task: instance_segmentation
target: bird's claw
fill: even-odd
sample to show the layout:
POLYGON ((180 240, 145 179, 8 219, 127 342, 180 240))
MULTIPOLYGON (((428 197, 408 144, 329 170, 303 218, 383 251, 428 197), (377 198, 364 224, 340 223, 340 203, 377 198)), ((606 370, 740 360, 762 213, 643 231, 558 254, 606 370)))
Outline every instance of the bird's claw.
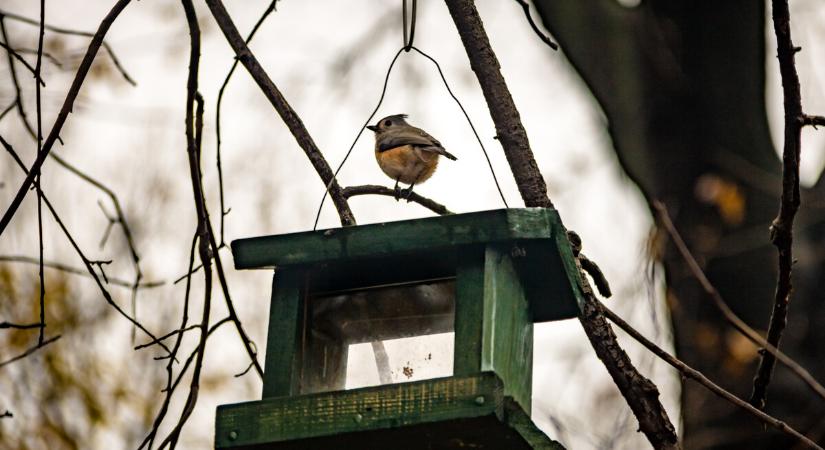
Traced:
POLYGON ((408 204, 411 200, 411 197, 413 193, 413 191, 412 187, 409 188, 400 190, 401 197, 403 197, 407 202, 408 204))

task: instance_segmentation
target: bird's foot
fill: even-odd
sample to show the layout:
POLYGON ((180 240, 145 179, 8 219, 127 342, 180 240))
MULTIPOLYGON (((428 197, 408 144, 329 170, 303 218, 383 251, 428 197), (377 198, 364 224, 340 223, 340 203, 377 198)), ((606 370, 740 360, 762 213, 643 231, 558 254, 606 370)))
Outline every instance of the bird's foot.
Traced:
POLYGON ((397 184, 394 188, 394 197, 396 201, 399 201, 400 199, 404 194, 406 190, 405 189, 401 189, 397 184))
POLYGON ((407 203, 411 202, 411 197, 413 193, 413 189, 414 188, 410 187, 409 188, 400 190, 399 195, 400 193, 400 197, 406 199, 407 203))

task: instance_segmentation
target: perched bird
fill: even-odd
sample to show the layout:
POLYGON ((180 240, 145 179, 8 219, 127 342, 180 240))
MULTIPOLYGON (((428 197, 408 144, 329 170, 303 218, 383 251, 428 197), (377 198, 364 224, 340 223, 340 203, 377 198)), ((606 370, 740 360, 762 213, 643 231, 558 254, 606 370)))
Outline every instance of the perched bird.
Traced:
POLYGON ((405 122, 406 114, 398 114, 388 116, 382 119, 375 125, 370 125, 366 127, 375 133, 375 155, 378 163, 383 172, 396 181, 395 188, 397 200, 402 194, 398 186, 399 181, 409 185, 408 189, 403 190, 404 197, 409 200, 414 186, 423 182, 430 178, 436 169, 440 154, 452 160, 458 159, 445 150, 440 142, 424 131, 405 122))

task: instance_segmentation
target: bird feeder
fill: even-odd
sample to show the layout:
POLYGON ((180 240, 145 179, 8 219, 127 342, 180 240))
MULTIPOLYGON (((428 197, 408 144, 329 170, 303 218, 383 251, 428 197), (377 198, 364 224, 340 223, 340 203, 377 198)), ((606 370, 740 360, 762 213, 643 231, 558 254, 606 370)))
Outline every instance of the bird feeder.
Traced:
POLYGON ((265 363, 262 400, 217 407, 215 446, 222 449, 386 448, 490 448, 499 449, 562 448, 536 428, 530 419, 533 352, 533 323, 576 317, 581 299, 581 286, 572 251, 555 209, 529 208, 499 210, 237 240, 231 244, 236 269, 274 268, 265 363))

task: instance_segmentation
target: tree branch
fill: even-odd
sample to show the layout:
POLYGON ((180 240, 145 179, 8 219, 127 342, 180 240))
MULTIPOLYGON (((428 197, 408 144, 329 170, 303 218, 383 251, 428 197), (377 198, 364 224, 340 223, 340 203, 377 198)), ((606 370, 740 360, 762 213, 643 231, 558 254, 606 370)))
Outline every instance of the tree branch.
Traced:
MULTIPOLYGON (((782 189, 779 211, 770 228, 771 241, 778 251, 778 278, 767 336, 767 341, 773 346, 778 348, 787 320, 787 310, 792 290, 792 264, 793 222, 800 203, 799 180, 799 164, 801 141, 801 129, 804 118, 801 103, 800 85, 794 62, 794 55, 798 50, 793 45, 791 38, 789 6, 787 0, 772 0, 772 18, 777 41, 778 58, 783 89, 785 126, 784 135, 782 189)), ((750 398, 750 404, 760 409, 765 409, 767 392, 775 363, 775 356, 770 353, 763 353, 753 383, 753 391, 750 398)))
POLYGON ((531 15, 528 2, 524 0, 515 0, 523 9, 526 17, 530 25, 533 30, 539 37, 544 43, 554 50, 558 50, 558 45, 554 42, 545 34, 540 30, 531 15))
MULTIPOLYGON (((527 136, 512 98, 499 69, 499 65, 472 0, 446 0, 447 6, 453 18, 469 58, 471 66, 479 81, 496 127, 497 133, 525 204, 530 207, 553 207, 544 182, 530 148, 527 136)), ((597 306, 597 301, 584 276, 580 275, 584 292, 584 301, 579 319, 597 355, 602 360, 639 422, 641 430, 655 448, 680 449, 675 430, 658 398, 658 391, 655 385, 636 370, 626 353, 620 347, 612 330, 597 306)))
POLYGON ((333 172, 299 117, 286 100, 267 74, 246 44, 220 0, 205 0, 217 23, 237 57, 247 70, 290 130, 299 145, 304 151, 325 186, 329 186, 329 193, 338 212, 341 223, 345 226, 354 225, 356 221, 343 194, 340 186, 334 178, 333 172))
MULTIPOLYGON (((10 19, 23 23, 40 27, 59 34, 71 35, 94 38, 96 34, 86 31, 68 29, 51 25, 32 19, 2 10, 0 10, 0 16, 7 17, 10 19)), ((101 45, 109 55, 115 67, 129 84, 136 87, 136 82, 130 76, 120 62, 110 45, 104 40, 101 45)), ((48 56, 44 52, 44 56, 48 56)), ((60 64, 55 64, 59 66, 60 64)))
POLYGON ((480 17, 473 3, 468 0, 445 0, 468 55, 472 69, 476 74, 496 128, 497 138, 501 145, 516 181, 521 197, 527 207, 554 207, 547 194, 547 188, 533 155, 526 132, 521 122, 519 114, 505 81, 500 71, 500 65, 491 47, 480 17))
POLYGON ((821 398, 825 400, 825 387, 818 383, 809 372, 766 340, 762 336, 749 326, 732 311, 716 289, 707 278, 672 222, 666 208, 661 202, 655 201, 652 205, 657 212, 659 223, 664 227, 682 257, 695 278, 698 280, 706 294, 713 300, 714 304, 728 322, 744 336, 757 345, 763 347, 763 351, 771 353, 796 374, 821 398))
POLYGON ((815 128, 819 126, 825 126, 825 117, 821 116, 809 115, 803 115, 802 125, 812 126, 815 128))
POLYGON ((115 20, 131 0, 119 0, 101 22, 97 31, 93 36, 88 48, 80 65, 50 132, 44 142, 43 146, 20 188, 0 221, 0 236, 4 232, 32 184, 59 135, 73 107, 74 102, 86 77, 107 32, 115 20))
MULTIPOLYGON (((44 266, 53 269, 72 274, 91 277, 87 271, 58 262, 46 260, 42 260, 44 266)), ((40 259, 22 255, 0 255, 0 262, 12 262, 39 265, 40 259)), ((107 284, 131 289, 135 288, 134 282, 129 281, 117 278, 107 277, 107 284)), ((162 281, 151 281, 147 282, 141 282, 137 285, 137 289, 147 289, 161 287, 166 283, 162 281)))
MULTIPOLYGON (((223 97, 226 89, 239 61, 235 59, 220 88, 216 103, 216 164, 217 168, 220 206, 220 247, 225 247, 224 232, 224 222, 226 215, 230 212, 225 207, 224 199, 223 176, 221 157, 221 109, 223 97)), ((262 24, 271 13, 275 11, 277 0, 272 0, 269 5, 255 24, 250 32, 244 42, 248 45, 262 24)))
POLYGON ((175 449, 183 427, 191 415, 199 398, 200 376, 205 355, 211 308, 211 298, 213 285, 210 246, 210 235, 209 216, 207 211, 202 179, 200 138, 203 113, 203 101, 198 91, 198 79, 200 55, 200 30, 195 9, 191 0, 181 0, 188 26, 190 37, 190 51, 186 93, 185 118, 186 151, 188 157, 190 177, 197 217, 197 230, 198 254, 204 269, 204 301, 201 321, 199 325, 200 337, 196 351, 196 359, 190 384, 189 393, 177 423, 160 445, 161 450, 168 444, 175 449))
MULTIPOLYGON (((47 207, 63 233, 82 261, 89 274, 94 280, 106 302, 118 312, 121 316, 125 318, 152 339, 157 339, 154 335, 139 322, 128 314, 116 303, 111 295, 106 289, 92 266, 96 262, 87 258, 65 225, 49 200, 41 190, 41 196, 44 203, 47 207)), ((0 143, 13 158, 17 164, 27 175, 31 173, 27 169, 22 161, 12 147, 0 135, 0 143)), ((160 346, 168 353, 170 349, 160 342, 160 346)), ((36 189, 40 189, 38 184, 35 184, 36 189)))
POLYGON ((62 335, 57 335, 39 342, 35 345, 18 355, 7 360, 0 362, 0 367, 2 367, 20 360, 32 354, 38 350, 58 340, 62 335))
MULTIPOLYGON (((360 185, 347 187, 342 190, 344 198, 349 199, 350 197, 362 195, 379 195, 393 197, 397 197, 398 192, 393 189, 377 185, 360 185)), ((443 205, 413 192, 410 196, 408 200, 419 204, 440 215, 454 214, 443 205)))
POLYGON ((690 378, 702 385, 717 395, 756 417, 764 423, 794 437, 809 448, 823 450, 821 447, 785 423, 761 411, 712 382, 701 373, 668 353, 646 338, 616 314, 600 303, 597 306, 603 314, 624 331, 660 358, 675 368, 686 377, 690 378))

